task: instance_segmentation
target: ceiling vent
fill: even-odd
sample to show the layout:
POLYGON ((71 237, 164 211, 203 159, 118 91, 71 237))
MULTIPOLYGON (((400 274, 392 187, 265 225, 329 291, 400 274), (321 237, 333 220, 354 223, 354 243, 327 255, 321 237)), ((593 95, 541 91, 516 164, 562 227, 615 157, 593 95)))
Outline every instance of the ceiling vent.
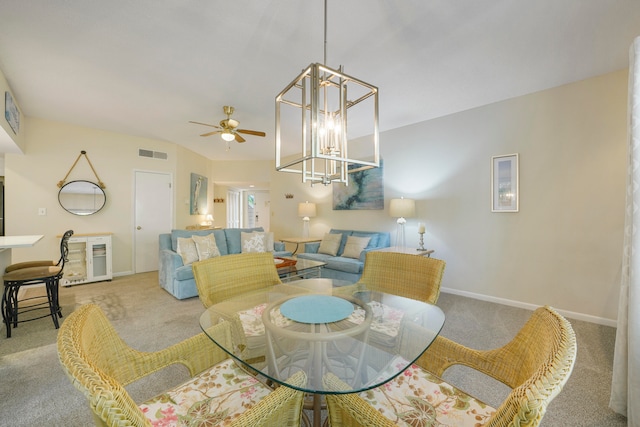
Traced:
POLYGON ((168 154, 164 152, 153 151, 151 150, 139 149, 139 156, 142 157, 152 158, 166 160, 168 159, 168 154))

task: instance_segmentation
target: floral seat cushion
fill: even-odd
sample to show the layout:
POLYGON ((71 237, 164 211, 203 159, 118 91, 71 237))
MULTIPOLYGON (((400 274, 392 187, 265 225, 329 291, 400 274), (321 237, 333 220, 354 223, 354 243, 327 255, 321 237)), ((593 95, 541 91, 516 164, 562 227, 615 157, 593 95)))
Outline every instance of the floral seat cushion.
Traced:
MULTIPOLYGON (((432 427, 461 426, 478 427, 483 426, 495 411, 495 409, 459 390, 438 377, 413 364, 393 380, 377 388, 363 392, 359 395, 384 416, 400 426, 415 427, 432 427)), ((406 361, 397 360, 391 363, 402 363, 406 366, 406 361)))
MULTIPOLYGON (((265 327, 262 320, 262 316, 265 309, 266 309, 267 303, 263 303, 250 309, 238 312, 238 313, 245 335, 249 337, 265 336, 265 327)), ((271 320, 273 324, 280 328, 288 326, 293 322, 282 315, 279 309, 274 309, 271 314, 271 320)))
POLYGON ((162 427, 177 426, 227 426, 238 416, 267 396, 271 390, 266 386, 239 368, 232 360, 228 359, 218 364, 181 385, 138 406, 154 426, 162 427))

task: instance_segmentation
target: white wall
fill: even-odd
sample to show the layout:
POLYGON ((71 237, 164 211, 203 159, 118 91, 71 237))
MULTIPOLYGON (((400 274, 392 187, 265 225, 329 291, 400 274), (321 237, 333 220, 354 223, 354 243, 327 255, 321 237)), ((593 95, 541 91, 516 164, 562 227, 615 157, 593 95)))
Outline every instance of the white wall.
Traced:
POLYGON ((627 71, 622 71, 382 133, 380 140, 384 165, 385 209, 381 211, 332 211, 331 187, 302 185, 298 175, 273 172, 271 185, 273 213, 272 230, 279 236, 300 235, 303 223, 296 215, 297 203, 307 200, 318 203, 318 216, 311 220, 311 235, 320 236, 330 228, 352 228, 362 230, 386 230, 395 235, 395 220, 387 215, 390 198, 406 196, 417 200, 416 217, 407 222, 407 244, 418 245, 417 222, 426 221, 425 245, 436 250, 435 256, 448 262, 442 286, 456 292, 535 305, 550 304, 563 311, 578 313, 580 317, 611 324, 616 320, 623 230, 626 156, 626 115, 627 71), (520 153, 520 213, 492 213, 490 209, 490 176, 491 156, 520 153), (284 193, 294 193, 294 199, 284 199, 284 193))

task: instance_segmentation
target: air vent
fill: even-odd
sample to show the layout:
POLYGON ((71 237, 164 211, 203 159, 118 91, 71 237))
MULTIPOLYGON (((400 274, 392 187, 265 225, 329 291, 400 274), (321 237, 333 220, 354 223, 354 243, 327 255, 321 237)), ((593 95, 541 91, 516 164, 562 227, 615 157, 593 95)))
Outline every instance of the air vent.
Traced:
POLYGON ((168 159, 168 154, 164 152, 153 151, 151 150, 139 149, 139 156, 142 157, 152 158, 166 160, 168 159))

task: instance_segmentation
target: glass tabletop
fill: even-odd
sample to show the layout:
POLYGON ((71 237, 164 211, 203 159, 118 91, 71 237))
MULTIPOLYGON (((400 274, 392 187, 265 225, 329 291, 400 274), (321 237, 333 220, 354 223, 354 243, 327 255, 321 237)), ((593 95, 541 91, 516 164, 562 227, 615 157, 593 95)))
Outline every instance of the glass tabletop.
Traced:
POLYGON ((355 288, 334 287, 331 279, 309 279, 278 285, 222 302, 210 307, 201 315, 200 324, 203 331, 223 321, 232 322, 232 348, 221 347, 244 367, 254 373, 284 385, 289 385, 286 380, 298 371, 304 371, 307 377, 307 384, 296 389, 315 394, 352 393, 374 388, 390 380, 403 371, 424 352, 439 333, 445 321, 444 313, 435 305, 380 292, 359 291, 355 288), (336 381, 325 381, 330 374, 340 379, 336 388, 336 381))

